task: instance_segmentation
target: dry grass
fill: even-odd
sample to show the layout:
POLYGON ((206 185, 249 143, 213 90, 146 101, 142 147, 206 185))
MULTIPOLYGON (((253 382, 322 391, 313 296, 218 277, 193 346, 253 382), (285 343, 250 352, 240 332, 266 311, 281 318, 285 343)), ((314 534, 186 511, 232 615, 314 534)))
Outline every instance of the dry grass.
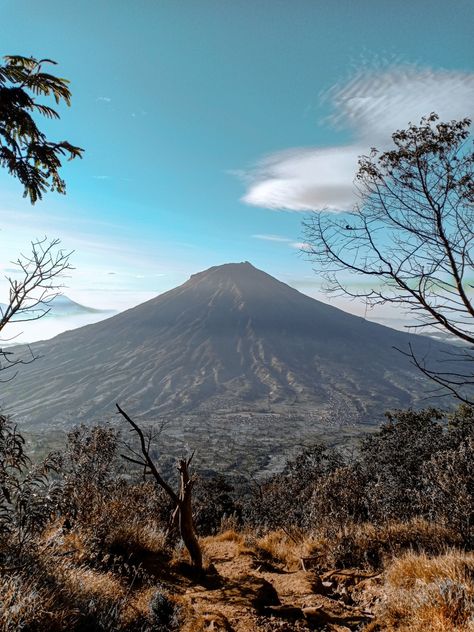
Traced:
POLYGON ((407 522, 393 522, 382 525, 367 524, 349 524, 334 535, 323 541, 321 545, 315 547, 314 553, 319 555, 320 564, 327 568, 343 568, 354 567, 378 570, 384 566, 385 562, 408 551, 425 552, 432 554, 441 554, 449 547, 454 547, 460 544, 459 537, 448 529, 421 519, 414 519, 407 522))
POLYGON ((109 621, 113 624, 120 620, 120 614, 126 593, 126 586, 110 573, 102 573, 86 567, 74 566, 70 561, 58 560, 51 560, 47 567, 43 566, 34 572, 14 574, 0 579, 0 630, 7 632, 24 629, 33 630, 64 630, 87 621, 109 621))
POLYGON ((393 560, 387 569, 384 590, 383 603, 379 606, 378 619, 383 625, 381 630, 405 632, 466 632, 474 630, 474 555, 453 550, 442 555, 431 557, 425 554, 407 553, 398 559, 393 560))
POLYGON ((245 540, 244 533, 240 533, 232 529, 227 529, 212 537, 214 540, 222 542, 228 541, 237 543, 244 544, 245 540))
POLYGON ((165 538, 164 533, 149 526, 123 522, 118 524, 110 523, 104 540, 100 560, 95 553, 96 543, 90 541, 88 531, 77 530, 65 533, 56 525, 50 526, 38 542, 34 556, 25 572, 19 571, 0 578, 0 630, 7 632, 22 630, 47 630, 53 632, 71 629, 112 631, 142 629, 145 623, 152 624, 149 603, 151 596, 157 590, 142 584, 144 560, 153 562, 155 569, 166 563, 169 555, 165 550, 165 538))
MULTIPOLYGON (((389 632, 474 632, 474 555, 452 549, 446 551, 445 532, 420 520, 404 524, 394 523, 383 528, 367 525, 355 527, 333 542, 302 534, 297 537, 282 530, 273 531, 259 537, 249 532, 226 531, 202 540, 207 558, 229 574, 229 587, 240 586, 253 562, 248 556, 263 558, 279 566, 277 577, 281 589, 281 570, 293 571, 301 568, 301 559, 324 554, 324 564, 341 553, 341 549, 331 550, 331 546, 341 547, 341 537, 350 539, 350 547, 345 549, 356 560, 376 551, 386 564, 382 577, 373 586, 373 599, 366 600, 371 609, 377 599, 377 621, 371 629, 389 632), (436 555, 408 550, 416 540, 418 548, 443 551, 436 555)), ((158 629, 160 610, 155 607, 162 595, 167 602, 175 605, 180 628, 189 632, 211 628, 226 630, 225 610, 229 593, 223 590, 221 599, 206 610, 212 592, 203 597, 204 610, 185 599, 187 582, 180 580, 169 557, 164 562, 169 573, 164 584, 156 575, 148 582, 142 582, 122 573, 118 566, 93 565, 85 532, 63 533, 58 527, 51 527, 43 537, 43 545, 33 572, 26 573, 16 572, 0 578, 0 631, 12 632, 23 629, 56 632, 67 630, 101 630, 108 632, 158 629)), ((117 548, 131 552, 151 552, 159 558, 165 546, 164 535, 150 527, 131 524, 110 525, 106 539, 108 550, 117 548)), ((299 599, 297 590, 291 599, 299 599)))
POLYGON ((312 556, 315 549, 320 546, 321 540, 314 536, 306 536, 300 535, 296 537, 282 530, 276 530, 268 533, 261 537, 249 542, 258 554, 268 558, 285 566, 287 570, 294 570, 301 567, 301 559, 312 556))
POLYGON ((0 578, 0 629, 4 632, 13 632, 24 629, 55 629, 62 616, 53 612, 56 599, 56 595, 51 591, 44 588, 38 588, 35 579, 28 579, 19 574, 13 574, 9 576, 0 578))

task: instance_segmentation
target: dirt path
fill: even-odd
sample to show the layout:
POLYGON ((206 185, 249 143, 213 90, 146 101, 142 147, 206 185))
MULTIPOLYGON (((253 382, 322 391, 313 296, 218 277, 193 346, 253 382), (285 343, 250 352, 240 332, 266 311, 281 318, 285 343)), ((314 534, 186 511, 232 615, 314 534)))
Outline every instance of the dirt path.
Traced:
POLYGON ((188 631, 207 630, 238 632, 325 630, 329 632, 339 632, 364 629, 371 621, 372 615, 367 604, 361 604, 361 598, 369 582, 376 582, 378 578, 356 571, 334 571, 321 576, 310 570, 289 571, 271 564, 259 558, 255 552, 245 548, 241 540, 225 540, 217 538, 209 538, 203 543, 207 561, 216 569, 215 581, 205 586, 195 585, 186 589, 183 597, 189 608, 195 612, 195 619, 188 631))

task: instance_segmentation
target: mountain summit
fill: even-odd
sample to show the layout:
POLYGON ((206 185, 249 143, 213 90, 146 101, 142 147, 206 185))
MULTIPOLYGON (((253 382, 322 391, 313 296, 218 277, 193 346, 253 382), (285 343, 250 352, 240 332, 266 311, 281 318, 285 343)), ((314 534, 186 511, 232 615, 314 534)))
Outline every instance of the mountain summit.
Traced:
POLYGON ((30 365, 22 366, 16 380, 2 386, 4 407, 32 425, 86 421, 91 422, 113 412, 115 402, 119 401, 135 413, 151 418, 164 414, 228 411, 328 411, 330 402, 342 401, 360 418, 389 407, 410 405, 423 380, 407 359, 392 347, 407 347, 409 340, 423 353, 438 344, 422 337, 405 334, 354 316, 304 295, 245 261, 217 266, 194 275, 184 284, 149 301, 103 321, 64 333, 51 340, 33 345, 33 352, 41 357, 30 365))

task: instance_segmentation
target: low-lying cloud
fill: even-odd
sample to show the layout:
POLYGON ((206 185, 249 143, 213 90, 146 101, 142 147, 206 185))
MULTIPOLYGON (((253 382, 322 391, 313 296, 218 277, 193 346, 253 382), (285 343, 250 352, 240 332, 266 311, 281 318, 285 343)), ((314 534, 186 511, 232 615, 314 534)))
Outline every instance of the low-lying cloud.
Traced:
POLYGON ((288 149, 265 157, 253 168, 244 173, 244 178, 248 185, 247 191, 242 199, 247 204, 272 209, 296 211, 327 210, 342 211, 351 209, 357 200, 354 182, 359 156, 367 154, 371 147, 382 149, 389 146, 392 133, 397 129, 404 128, 411 122, 418 123, 421 117, 437 111, 442 121, 474 116, 474 73, 425 69, 409 66, 402 66, 375 72, 369 71, 360 72, 348 82, 334 86, 323 97, 332 103, 334 112, 326 122, 335 128, 343 128, 352 130, 353 143, 343 146, 300 148, 288 149))

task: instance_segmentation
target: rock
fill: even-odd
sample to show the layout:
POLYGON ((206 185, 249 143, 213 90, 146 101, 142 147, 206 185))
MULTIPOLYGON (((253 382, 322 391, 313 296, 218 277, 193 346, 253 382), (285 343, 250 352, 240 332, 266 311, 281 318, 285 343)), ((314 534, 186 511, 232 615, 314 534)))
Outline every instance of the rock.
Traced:
POLYGON ((219 613, 206 613, 202 617, 206 626, 206 631, 221 632, 232 632, 232 628, 227 618, 223 614, 219 613))
POLYGON ((304 615, 302 609, 296 606, 285 604, 281 604, 283 605, 270 606, 265 609, 265 614, 270 615, 288 619, 300 619, 304 618, 304 615))
POLYGON ((328 607, 318 606, 316 607, 311 607, 303 608, 302 611, 306 619, 313 624, 323 625, 330 624, 336 624, 350 627, 352 625, 364 622, 369 621, 374 617, 368 613, 363 613, 356 610, 345 610, 338 608, 332 610, 328 607))
POLYGON ((252 587, 254 594, 251 599, 251 604, 258 612, 262 612, 269 606, 277 606, 281 604, 276 590, 272 584, 263 578, 256 577, 252 577, 252 587))

